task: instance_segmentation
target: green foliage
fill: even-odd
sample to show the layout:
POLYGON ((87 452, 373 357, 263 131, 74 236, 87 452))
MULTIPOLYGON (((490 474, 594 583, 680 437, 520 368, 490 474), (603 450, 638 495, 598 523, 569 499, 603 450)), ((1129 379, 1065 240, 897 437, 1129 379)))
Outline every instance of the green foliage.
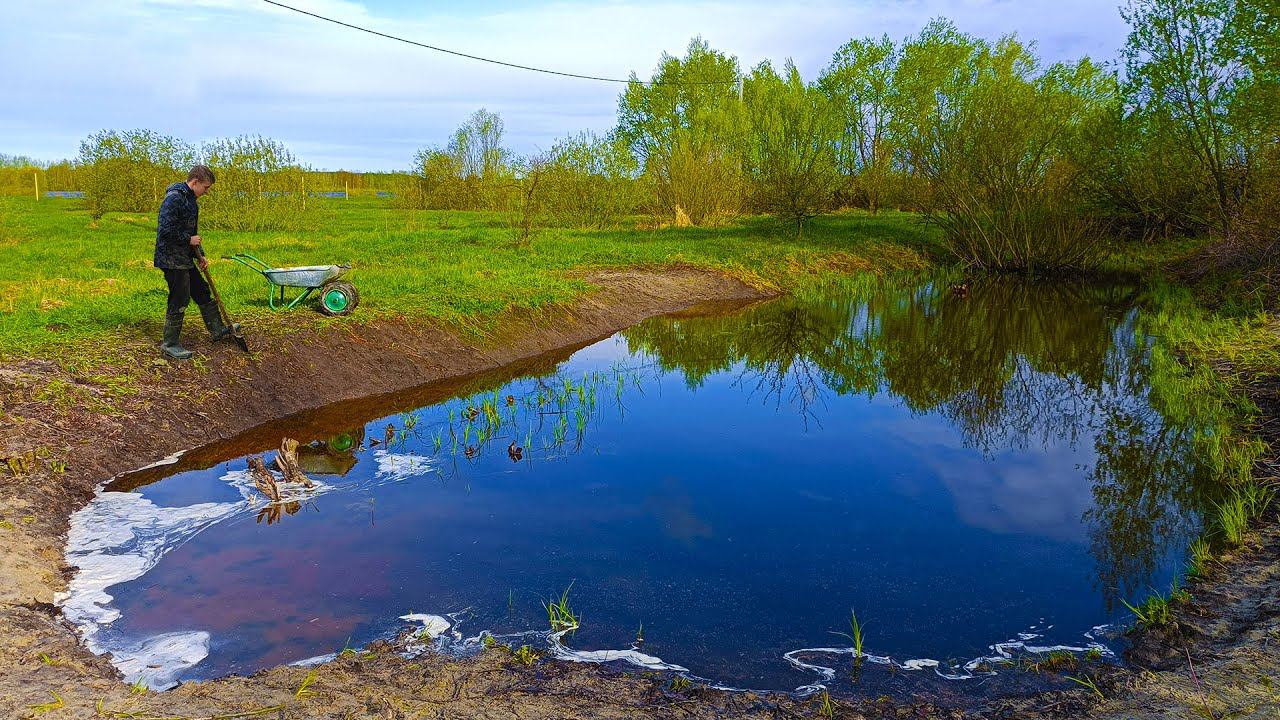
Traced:
POLYGON ((1093 679, 1087 675, 1081 677, 1069 676, 1064 676, 1069 680, 1077 684, 1090 690, 1096 697, 1100 701, 1105 701, 1105 697, 1093 679))
POLYGON ((1232 487, 1229 495, 1223 500, 1215 503, 1216 514, 1213 518, 1213 522, 1227 544, 1234 546, 1242 543, 1253 521, 1261 516, 1274 500, 1274 490, 1254 480, 1232 487))
POLYGON ((1142 603, 1136 606, 1123 599, 1121 601, 1134 615, 1138 625, 1145 628, 1152 628, 1168 626, 1173 620, 1172 607, 1172 598, 1153 591, 1142 603))
POLYGON ((795 66, 788 60, 781 77, 767 62, 757 66, 745 82, 744 95, 747 111, 747 138, 745 155, 753 209, 769 213, 793 223, 799 236, 807 222, 832 206, 834 193, 840 182, 832 137, 836 120, 835 103, 815 86, 806 85, 795 66))
POLYGON ((542 603, 548 614, 550 627, 553 632, 572 632, 577 630, 580 626, 581 617, 575 614, 569 604, 569 594, 573 583, 570 584, 558 599, 551 599, 542 603))
POLYGON ((831 62, 819 77, 818 87, 837 109, 837 121, 832 140, 838 169, 845 180, 844 197, 875 214, 889 196, 894 176, 894 146, 889 130, 893 97, 893 82, 898 56, 893 40, 885 36, 881 38, 853 39, 837 50, 831 62))
POLYGON ((200 153, 202 161, 215 173, 216 181, 209 194, 200 200, 201 230, 299 230, 314 227, 317 221, 317 204, 312 200, 309 208, 307 194, 316 188, 307 188, 305 174, 293 155, 279 142, 265 138, 247 136, 211 142, 203 146, 200 153))
POLYGON ((600 137, 588 131, 559 140, 549 152, 544 176, 546 204, 557 225, 564 227, 603 228, 615 226, 623 216, 634 212, 640 202, 637 193, 639 186, 634 177, 639 168, 627 147, 616 136, 600 137))
POLYGON ((739 96, 740 74, 737 59, 710 48, 701 38, 692 40, 683 59, 664 54, 648 85, 634 78, 618 101, 618 138, 628 145, 654 187, 653 208, 659 216, 683 217, 696 226, 738 213, 742 198, 740 144, 744 116, 739 96))
POLYGON ((522 645, 512 653, 513 658, 522 665, 531 666, 538 660, 539 654, 527 645, 522 645))
POLYGON ((78 160, 80 183, 86 193, 91 216, 97 220, 109 211, 138 212, 157 212, 165 189, 170 183, 186 178, 185 171, 196 162, 197 155, 194 149, 183 141, 148 130, 133 130, 120 132, 103 130, 82 141, 78 160))
POLYGON ((1072 151, 1089 142, 1090 127, 1116 99, 1112 79, 1087 60, 1074 65, 1057 65, 1043 70, 1029 48, 1011 36, 994 44, 960 33, 951 24, 935 22, 905 44, 895 78, 896 103, 895 128, 909 164, 927 182, 922 199, 927 216, 941 227, 956 254, 968 264, 995 269, 1036 272, 1088 267, 1100 259, 1100 230, 1082 210, 1083 185, 1072 151))

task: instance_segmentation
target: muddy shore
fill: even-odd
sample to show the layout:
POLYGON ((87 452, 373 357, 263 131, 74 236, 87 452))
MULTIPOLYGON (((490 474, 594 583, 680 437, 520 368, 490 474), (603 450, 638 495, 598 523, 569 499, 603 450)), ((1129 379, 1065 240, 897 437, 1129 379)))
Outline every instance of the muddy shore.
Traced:
MULTIPOLYGON (((462 379, 610 335, 643 319, 710 301, 762 299, 768 295, 721 275, 688 269, 608 271, 590 277, 600 289, 568 308, 507 318, 499 334, 480 343, 444 329, 386 321, 289 336, 246 357, 232 347, 191 343, 206 359, 203 365, 160 365, 140 393, 121 398, 67 373, 54 363, 31 361, 0 365, 0 457, 38 451, 47 456, 22 477, 0 476, 0 672, 0 717, 444 717, 455 718, 768 717, 1280 717, 1280 532, 1273 521, 1210 577, 1191 586, 1193 601, 1181 610, 1177 630, 1137 637, 1129 668, 1099 668, 1094 674, 1105 700, 1083 688, 963 708, 900 704, 885 700, 839 701, 826 707, 816 698, 671 688, 670 677, 549 661, 526 667, 498 649, 463 661, 429 657, 405 660, 384 643, 316 668, 306 692, 297 692, 312 670, 288 666, 211 682, 185 684, 166 693, 132 693, 107 660, 86 652, 52 603, 71 573, 62 560, 68 519, 106 479, 180 451, 249 434, 262 423, 331 404, 391 393, 411 394, 426 383, 462 379), (52 386, 74 388, 75 402, 58 403, 44 390, 52 386)), ((1275 390, 1260 386, 1258 401, 1270 418, 1275 390)), ((150 363, 155 349, 138 341, 136 356, 150 363)))

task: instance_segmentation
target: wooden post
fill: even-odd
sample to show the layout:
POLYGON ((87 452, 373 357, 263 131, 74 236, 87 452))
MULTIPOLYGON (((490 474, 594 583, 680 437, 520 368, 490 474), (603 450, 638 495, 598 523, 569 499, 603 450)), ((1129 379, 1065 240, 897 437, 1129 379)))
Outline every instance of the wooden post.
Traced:
POLYGON ((37 202, 40 200, 40 195, 38 181, 38 171, 33 171, 33 178, 35 189, 35 198, 37 202))
POLYGON ((349 183, 344 182, 344 200, 349 200, 349 183))

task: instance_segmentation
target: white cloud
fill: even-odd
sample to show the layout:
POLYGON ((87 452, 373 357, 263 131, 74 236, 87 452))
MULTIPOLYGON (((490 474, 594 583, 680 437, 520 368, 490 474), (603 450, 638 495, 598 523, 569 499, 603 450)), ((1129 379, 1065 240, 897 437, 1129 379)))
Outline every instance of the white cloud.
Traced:
MULTIPOLYGON (((389 168, 405 166, 415 147, 443 142, 451 129, 480 106, 503 114, 511 142, 519 151, 549 146, 556 137, 583 129, 605 130, 612 125, 620 86, 540 75, 439 54, 298 15, 257 0, 116 0, 110 3, 0 1, 0 63, 11 70, 0 78, 6 108, 0 115, 0 150, 52 158, 74 155, 79 139, 101 128, 146 127, 193 140, 257 132, 286 141, 306 162, 323 167, 389 168)), ((699 34, 746 65, 792 57, 807 76, 813 77, 839 45, 851 37, 887 33, 896 39, 916 31, 931 17, 949 16, 964 30, 992 38, 1013 31, 1038 42, 1046 58, 1113 57, 1125 34, 1113 0, 1085 0, 1073 3, 996 0, 924 0, 793 3, 662 2, 530 3, 494 10, 473 6, 381 8, 348 0, 292 0, 296 7, 364 26, 477 55, 573 72, 626 78, 632 70, 647 77, 664 51, 679 55, 692 37, 699 34)))

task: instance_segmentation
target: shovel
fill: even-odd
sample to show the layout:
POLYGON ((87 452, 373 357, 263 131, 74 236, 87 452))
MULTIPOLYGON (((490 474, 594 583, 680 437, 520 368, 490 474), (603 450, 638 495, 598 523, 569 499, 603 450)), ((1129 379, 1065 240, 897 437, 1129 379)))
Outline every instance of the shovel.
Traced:
MULTIPOLYGON (((201 272, 207 283, 218 308, 222 321, 230 331, 232 337, 241 350, 247 353, 250 352, 246 341, 237 327, 232 321, 227 312, 207 266, 207 261, 202 246, 197 245, 195 249, 199 259, 205 261, 205 267, 201 268, 201 272)), ((196 267, 201 267, 200 263, 196 263, 196 267)))

